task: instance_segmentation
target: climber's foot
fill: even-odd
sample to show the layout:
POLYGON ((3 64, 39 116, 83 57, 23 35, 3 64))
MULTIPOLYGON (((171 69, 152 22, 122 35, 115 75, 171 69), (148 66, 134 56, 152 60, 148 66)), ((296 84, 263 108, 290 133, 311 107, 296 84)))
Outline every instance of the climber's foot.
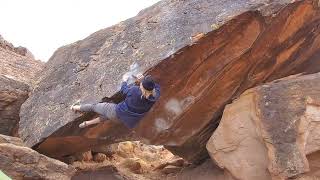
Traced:
POLYGON ((79 128, 84 128, 88 126, 89 124, 88 125, 87 121, 82 122, 79 126, 79 128))

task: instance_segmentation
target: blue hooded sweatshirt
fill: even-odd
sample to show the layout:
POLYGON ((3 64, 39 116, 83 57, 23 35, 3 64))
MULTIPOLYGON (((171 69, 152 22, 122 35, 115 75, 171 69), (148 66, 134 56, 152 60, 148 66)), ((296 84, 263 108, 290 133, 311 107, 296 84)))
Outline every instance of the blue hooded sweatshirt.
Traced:
POLYGON ((158 99, 160 95, 160 86, 157 84, 155 84, 155 89, 156 93, 155 97, 151 95, 150 97, 146 99, 146 98, 142 96, 142 93, 139 86, 135 85, 129 85, 128 86, 126 82, 123 82, 121 88, 121 92, 126 95, 126 96, 125 100, 116 105, 116 113, 118 118, 129 128, 134 128, 138 123, 151 108, 153 105, 158 99))

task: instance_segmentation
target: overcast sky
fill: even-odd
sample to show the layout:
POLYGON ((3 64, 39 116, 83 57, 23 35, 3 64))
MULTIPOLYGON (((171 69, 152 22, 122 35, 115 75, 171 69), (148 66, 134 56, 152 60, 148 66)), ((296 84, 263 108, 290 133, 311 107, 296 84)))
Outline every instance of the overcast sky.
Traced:
POLYGON ((0 34, 7 40, 17 46, 23 46, 28 48, 34 55, 38 59, 47 61, 56 49, 62 46, 84 38, 100 29, 105 28, 131 17, 135 16, 139 11, 159 1, 160 0, 0 0, 0 34))

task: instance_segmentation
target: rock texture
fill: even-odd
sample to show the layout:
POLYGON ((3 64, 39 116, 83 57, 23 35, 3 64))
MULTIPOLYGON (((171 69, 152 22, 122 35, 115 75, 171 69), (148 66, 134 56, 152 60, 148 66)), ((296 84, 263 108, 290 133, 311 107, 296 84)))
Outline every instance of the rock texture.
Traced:
POLYGON ((116 168, 112 166, 106 166, 108 167, 104 167, 94 170, 85 170, 77 172, 78 173, 74 176, 73 176, 71 180, 86 180, 90 179, 99 180, 131 180, 124 175, 119 174, 116 168))
POLYGON ((0 60, 1 64, 0 69, 0 75, 5 76, 8 78, 13 79, 17 81, 23 82, 30 85, 34 83, 36 78, 34 78, 37 74, 43 67, 44 63, 38 60, 35 60, 33 56, 29 50, 23 47, 15 47, 10 43, 2 38, 1 34, 0 36, 0 60))
POLYGON ((30 87, 26 84, 0 75, 0 133, 8 135, 13 135, 17 131, 17 127, 19 119, 19 113, 21 105, 23 104, 28 97, 28 93, 30 89, 30 87))
POLYGON ((94 161, 97 162, 101 163, 102 162, 106 160, 107 158, 108 157, 104 154, 102 153, 98 153, 94 155, 93 158, 94 161))
POLYGON ((8 136, 0 134, 0 142, 1 144, 8 143, 19 146, 25 146, 25 145, 21 139, 16 137, 8 136))
POLYGON ((316 172, 319 167, 319 159, 317 155, 320 151, 319 135, 320 129, 320 73, 316 74, 286 78, 251 89, 247 91, 231 104, 226 107, 220 124, 207 144, 207 148, 211 157, 220 167, 225 169, 231 173, 236 179, 243 180, 254 180, 258 179, 262 180, 279 179, 307 179, 313 177, 318 180, 320 177, 316 172))
POLYGON ((0 135, 0 169, 13 179, 17 180, 28 179, 47 179, 54 180, 58 179, 65 180, 71 179, 72 175, 76 172, 74 168, 54 159, 49 158, 29 148, 22 145, 22 141, 18 138, 11 137, 0 135))
POLYGON ((195 166, 193 165, 182 169, 179 173, 175 174, 168 175, 167 178, 163 178, 163 179, 170 180, 191 180, 195 179, 202 180, 234 180, 231 175, 226 172, 225 172, 218 167, 209 159, 206 160, 206 161, 199 165, 195 166))
POLYGON ((22 47, 16 48, 10 43, 6 41, 0 36, 0 60, 1 64, 0 69, 0 134, 12 135, 16 134, 17 128, 17 124, 19 120, 19 114, 20 108, 23 102, 28 98, 28 94, 31 88, 30 88, 34 83, 34 77, 37 72, 39 72, 43 65, 43 63, 39 61, 34 60, 33 56, 29 54, 27 49, 22 47))
MULTIPOLYGON (((128 141, 111 145, 111 148, 106 148, 102 147, 92 150, 94 157, 94 161, 87 162, 83 161, 76 161, 71 164, 81 172, 83 171, 90 172, 92 178, 95 179, 99 178, 99 174, 94 173, 101 168, 111 166, 117 169, 118 174, 122 177, 126 177, 131 180, 151 180, 166 179, 167 175, 165 172, 170 174, 170 176, 174 174, 172 169, 180 170, 184 168, 190 164, 180 158, 172 154, 172 153, 161 146, 145 145, 140 142, 136 141, 128 141), (104 153, 108 154, 107 158, 104 153)), ((109 175, 113 174, 111 171, 109 175)))
POLYGON ((88 152, 77 153, 74 155, 76 159, 76 160, 81 161, 91 161, 93 159, 92 152, 90 151, 86 151, 88 152))
MULTIPOLYGON (((213 0, 164 0, 141 12, 135 17, 108 28, 99 31, 82 40, 58 49, 50 59, 39 84, 32 95, 22 107, 19 133, 28 146, 33 146, 42 152, 51 156, 62 156, 86 149, 97 144, 102 138, 113 136, 103 128, 104 124, 92 127, 96 130, 78 130, 77 125, 84 120, 91 119, 93 115, 78 116, 69 110, 69 106, 80 97, 85 102, 94 102, 102 99, 119 103, 120 98, 117 93, 121 77, 129 70, 129 66, 136 62, 140 71, 153 75, 163 88, 160 100, 147 115, 136 129, 137 134, 145 138, 150 144, 163 144, 173 152, 192 161, 199 160, 207 155, 205 145, 217 125, 225 105, 247 89, 261 83, 296 73, 311 73, 319 71, 319 50, 320 44, 319 27, 320 13, 317 0, 292 1, 288 0, 255 0, 227 0, 223 1, 213 0), (55 149, 63 144, 65 148, 63 152, 55 149)), ((109 140, 126 140, 130 135, 109 140)), ((102 143, 113 143, 108 140, 102 143)))

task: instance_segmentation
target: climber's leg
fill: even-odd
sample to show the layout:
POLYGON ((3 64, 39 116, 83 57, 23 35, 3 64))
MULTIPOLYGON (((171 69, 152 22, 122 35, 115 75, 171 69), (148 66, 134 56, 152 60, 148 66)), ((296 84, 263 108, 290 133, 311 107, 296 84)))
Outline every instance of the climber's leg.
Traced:
POLYGON ((99 110, 98 109, 96 106, 95 108, 96 104, 82 104, 80 105, 79 106, 79 110, 82 112, 94 112, 99 113, 95 111, 99 110))
POLYGON ((115 110, 116 104, 110 103, 98 103, 94 104, 81 104, 80 107, 80 111, 85 112, 95 112, 99 114, 101 116, 98 118, 90 121, 86 121, 80 124, 79 127, 81 128, 85 127, 89 125, 98 123, 102 121, 108 120, 112 120, 113 121, 117 119, 116 112, 115 110))
POLYGON ((109 103, 97 103, 95 104, 81 104, 80 107, 80 111, 85 112, 95 112, 97 113, 104 118, 108 119, 109 105, 109 103))

